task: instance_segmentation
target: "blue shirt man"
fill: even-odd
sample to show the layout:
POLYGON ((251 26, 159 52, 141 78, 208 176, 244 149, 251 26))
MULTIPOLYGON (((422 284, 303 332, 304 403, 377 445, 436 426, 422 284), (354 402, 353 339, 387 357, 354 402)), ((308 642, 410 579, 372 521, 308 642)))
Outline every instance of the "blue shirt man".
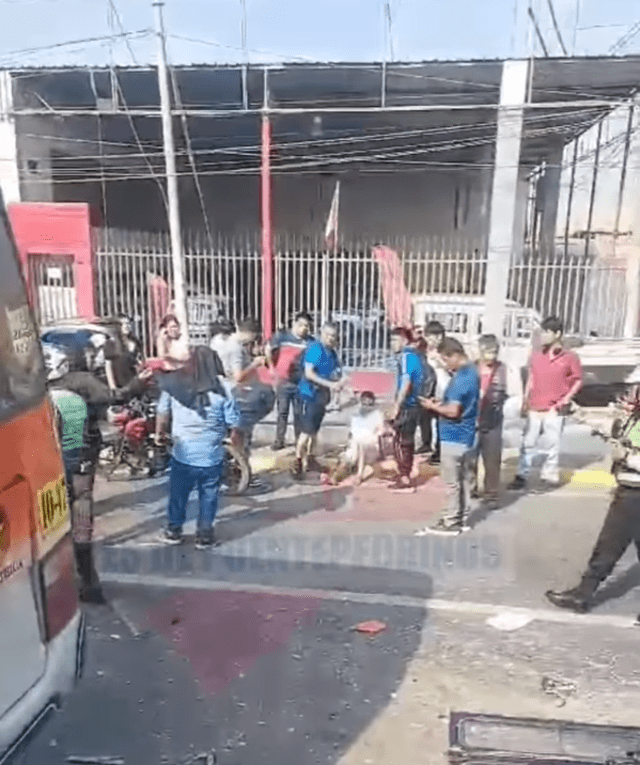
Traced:
MULTIPOLYGON (((309 346, 303 358, 303 367, 311 366, 316 375, 325 380, 332 381, 340 376, 341 366, 335 349, 317 341, 309 346)), ((329 389, 317 384, 304 375, 298 385, 298 392, 303 399, 312 400, 326 400, 325 407, 328 402, 328 393, 329 389)))
POLYGON ((398 394, 408 382, 410 387, 408 393, 401 403, 401 408, 410 408, 418 406, 418 396, 420 395, 426 376, 426 371, 425 366, 417 351, 409 346, 405 346, 397 356, 397 378, 396 393, 398 394))
POLYGON ((163 540, 174 545, 182 542, 182 530, 186 517, 186 507, 191 490, 197 485, 199 496, 196 547, 205 548, 214 545, 213 524, 218 506, 218 493, 222 477, 225 455, 225 440, 230 431, 234 437, 241 424, 241 414, 228 382, 218 377, 214 353, 208 347, 197 347, 184 368, 165 376, 161 384, 163 389, 158 403, 156 425, 156 441, 161 440, 163 430, 171 418, 171 434, 173 445, 170 473, 168 525, 163 540))
POLYGON ((462 367, 455 373, 444 392, 443 403, 459 403, 461 410, 459 418, 455 420, 440 417, 439 424, 439 431, 441 443, 460 444, 469 448, 475 446, 480 388, 480 379, 476 367, 469 364, 462 367))
POLYGON ((465 530, 469 507, 470 472, 474 462, 480 387, 480 380, 476 367, 470 364, 463 347, 456 339, 445 337, 439 348, 439 353, 447 370, 452 376, 441 401, 430 399, 421 399, 421 404, 425 409, 435 412, 439 417, 439 432, 441 444, 441 477, 447 487, 447 500, 444 510, 433 526, 426 528, 424 533, 459 534, 465 530))
POLYGON ((235 399, 230 395, 223 396, 218 393, 208 392, 208 403, 204 408, 204 418, 197 410, 187 407, 167 392, 163 390, 158 403, 157 414, 171 417, 171 436, 173 444, 172 457, 182 464, 200 468, 211 468, 222 464, 225 454, 224 441, 229 431, 240 427, 240 414, 235 399))
POLYGON ((395 433, 395 448, 398 471, 398 478, 394 490, 411 492, 415 491, 411 476, 414 461, 415 435, 419 416, 418 397, 423 393, 423 386, 427 373, 426 367, 415 348, 411 347, 412 337, 410 331, 403 327, 393 329, 391 336, 391 346, 397 360, 396 387, 395 403, 392 417, 395 433))
POLYGON ((341 373, 341 367, 336 350, 338 343, 338 327, 327 322, 322 328, 320 342, 313 342, 306 351, 302 363, 302 378, 299 383, 297 392, 300 408, 300 435, 297 442, 296 453, 296 461, 293 472, 294 478, 299 479, 303 478, 308 468, 315 439, 319 431, 331 397, 331 392, 339 390, 341 386, 339 380, 341 373))

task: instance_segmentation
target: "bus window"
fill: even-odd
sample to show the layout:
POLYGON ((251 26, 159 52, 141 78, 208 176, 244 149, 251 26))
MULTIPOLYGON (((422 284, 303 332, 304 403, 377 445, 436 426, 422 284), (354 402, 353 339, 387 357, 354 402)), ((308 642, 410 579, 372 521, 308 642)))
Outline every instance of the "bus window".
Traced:
POLYGON ((3 210, 0 222, 0 304, 0 423, 31 406, 44 396, 44 367, 37 332, 25 295, 24 286, 16 259, 6 253, 12 253, 13 246, 9 236, 8 221, 3 210))

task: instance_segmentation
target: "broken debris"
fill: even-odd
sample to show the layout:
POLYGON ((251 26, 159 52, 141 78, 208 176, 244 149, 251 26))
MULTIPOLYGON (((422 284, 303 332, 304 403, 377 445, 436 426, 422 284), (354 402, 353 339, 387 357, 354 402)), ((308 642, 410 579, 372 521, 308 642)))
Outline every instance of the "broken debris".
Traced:
POLYGON ((387 625, 385 623, 377 620, 371 620, 369 621, 365 621, 360 623, 353 628, 356 631, 363 634, 375 635, 387 629, 387 625))

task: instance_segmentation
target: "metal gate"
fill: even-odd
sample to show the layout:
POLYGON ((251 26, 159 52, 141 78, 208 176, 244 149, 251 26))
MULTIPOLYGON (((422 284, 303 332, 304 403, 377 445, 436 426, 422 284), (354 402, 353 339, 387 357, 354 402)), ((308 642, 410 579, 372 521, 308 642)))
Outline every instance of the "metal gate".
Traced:
POLYGON ((77 315, 77 306, 73 256, 60 257, 43 254, 29 255, 30 281, 33 291, 34 310, 39 324, 46 325, 61 319, 71 318, 77 315))
MULTIPOLYGON (((310 312, 317 332, 321 320, 326 317, 339 324, 342 361, 346 368, 384 368, 390 362, 389 333, 381 271, 373 252, 375 246, 386 245, 398 255, 417 322, 438 318, 450 332, 472 340, 482 331, 488 253, 482 241, 428 237, 412 241, 340 241, 335 250, 327 253, 322 238, 279 236, 274 240, 274 304, 272 308, 275 329, 287 326, 298 311, 310 312)), ((505 335, 511 341, 527 341, 535 325, 545 316, 556 315, 564 321, 566 334, 615 338, 622 337, 626 302, 624 265, 559 252, 549 257, 530 250, 503 275, 508 284, 505 335)), ((106 230, 97 231, 98 310, 101 315, 125 314, 134 319, 146 353, 153 355, 159 315, 168 309, 172 296, 172 273, 168 235, 106 230)), ((258 235, 211 240, 201 234, 185 235, 184 253, 190 341, 207 342, 209 324, 222 316, 236 322, 245 317, 262 317, 262 263, 258 235)), ((70 305, 72 283, 58 281, 58 295, 70 305)))

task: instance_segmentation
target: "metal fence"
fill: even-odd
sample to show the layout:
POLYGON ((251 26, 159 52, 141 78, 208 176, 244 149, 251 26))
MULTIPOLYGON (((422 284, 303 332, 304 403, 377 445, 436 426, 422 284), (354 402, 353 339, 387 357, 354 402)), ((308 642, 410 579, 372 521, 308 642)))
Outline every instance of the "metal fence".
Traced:
MULTIPOLYGON (((385 367, 390 363, 389 334, 379 267, 372 253, 375 244, 384 244, 396 252, 402 264, 405 284, 413 299, 415 320, 421 322, 434 318, 443 321, 448 331, 469 336, 482 331, 487 260, 485 246, 473 241, 432 239, 408 241, 341 243, 334 251, 326 252, 321 239, 281 236, 274 240, 274 327, 286 327, 297 311, 309 311, 316 325, 326 316, 340 325, 342 359, 345 367, 385 367)), ((528 336, 534 324, 546 315, 556 315, 564 320, 568 333, 609 337, 621 336, 624 321, 625 273, 620 265, 596 263, 578 257, 543 259, 536 253, 526 253, 521 261, 512 265, 509 272, 506 335, 514 339, 528 336)), ((127 314, 134 319, 146 352, 153 355, 158 314, 168 308, 172 287, 169 237, 165 234, 147 234, 99 229, 96 233, 98 309, 101 315, 127 314)), ((262 265, 258 235, 211 241, 199 233, 185 236, 185 268, 190 336, 193 342, 207 341, 209 323, 224 316, 236 321, 246 316, 262 316, 262 265)))
POLYGON ((614 260, 600 260, 580 254, 565 253, 563 248, 559 248, 554 255, 543 255, 537 251, 526 250, 521 261, 512 264, 509 275, 508 290, 508 299, 521 307, 534 310, 540 317, 554 315, 562 319, 567 335, 594 336, 608 338, 617 338, 623 335, 626 312, 626 273, 624 264, 614 260))

